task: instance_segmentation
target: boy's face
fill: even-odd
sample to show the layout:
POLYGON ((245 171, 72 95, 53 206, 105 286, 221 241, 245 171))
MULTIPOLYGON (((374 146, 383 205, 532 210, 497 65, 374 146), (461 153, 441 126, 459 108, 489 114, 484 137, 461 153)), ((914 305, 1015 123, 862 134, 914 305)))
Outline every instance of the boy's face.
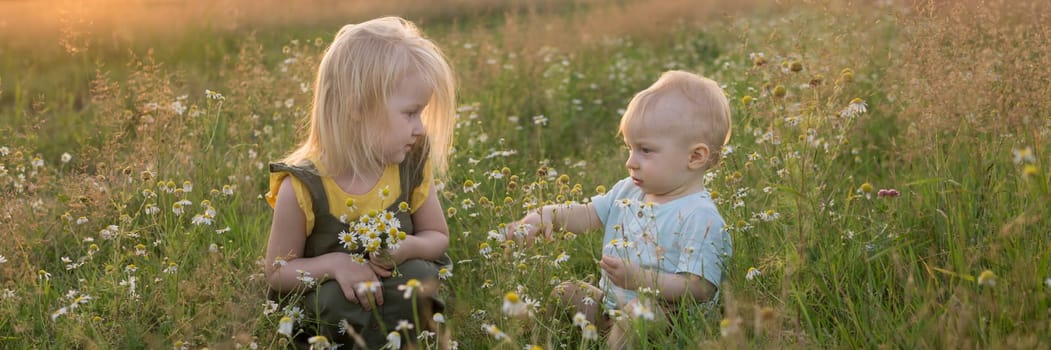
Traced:
POLYGON ((420 137, 425 133, 420 114, 430 101, 432 91, 418 73, 409 73, 402 78, 388 99, 386 109, 389 120, 387 129, 384 136, 380 141, 382 146, 378 151, 382 154, 384 161, 388 164, 401 163, 420 137))
POLYGON ((624 141, 629 151, 626 166, 633 181, 647 196, 645 200, 661 203, 696 191, 699 177, 696 167, 691 170, 690 163, 696 142, 691 142, 683 128, 681 117, 685 110, 685 102, 672 96, 666 96, 653 106, 642 119, 635 122, 631 127, 624 131, 624 141))

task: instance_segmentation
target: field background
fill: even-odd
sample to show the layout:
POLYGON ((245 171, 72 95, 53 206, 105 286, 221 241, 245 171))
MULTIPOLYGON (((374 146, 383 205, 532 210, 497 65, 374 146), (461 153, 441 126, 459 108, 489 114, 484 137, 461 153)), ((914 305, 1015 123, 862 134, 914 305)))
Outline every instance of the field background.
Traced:
POLYGON ((597 278, 601 234, 561 235, 556 242, 525 248, 490 239, 486 234, 538 204, 586 199, 625 175, 616 124, 632 93, 650 85, 664 69, 685 69, 722 82, 734 112, 732 149, 707 181, 734 238, 734 251, 723 280, 721 309, 705 314, 686 304, 665 332, 648 336, 638 347, 702 348, 1051 348, 1051 156, 1051 3, 1044 1, 658 1, 654 0, 520 1, 471 0, 405 1, 26 1, 0 1, 0 241, 0 348, 275 348, 285 341, 275 330, 284 311, 267 308, 260 264, 269 228, 265 164, 291 149, 304 129, 315 66, 339 26, 393 13, 414 21, 444 49, 456 71, 460 106, 452 173, 444 182, 443 200, 452 232, 453 275, 442 292, 451 300, 442 329, 463 348, 599 348, 566 319, 549 317, 548 293, 557 281, 597 278), (504 295, 513 291, 535 303, 530 319, 507 318, 500 312, 504 295), (507 337, 499 340, 481 326, 496 325, 507 337))

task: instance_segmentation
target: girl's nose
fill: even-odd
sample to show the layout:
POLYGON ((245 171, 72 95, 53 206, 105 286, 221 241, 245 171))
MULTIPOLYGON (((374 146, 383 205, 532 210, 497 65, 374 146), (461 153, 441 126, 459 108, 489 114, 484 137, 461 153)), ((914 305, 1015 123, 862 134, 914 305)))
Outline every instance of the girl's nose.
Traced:
POLYGON ((422 120, 418 118, 413 122, 412 127, 412 135, 415 136, 423 136, 425 132, 425 129, 422 124, 422 120))

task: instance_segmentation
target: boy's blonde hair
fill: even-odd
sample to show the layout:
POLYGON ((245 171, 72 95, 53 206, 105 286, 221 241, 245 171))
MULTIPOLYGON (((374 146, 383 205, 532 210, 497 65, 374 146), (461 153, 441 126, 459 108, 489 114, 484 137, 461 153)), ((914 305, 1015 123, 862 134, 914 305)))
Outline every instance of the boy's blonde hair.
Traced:
POLYGON ((709 147, 709 160, 705 169, 718 164, 722 147, 728 142, 731 132, 731 120, 729 103, 723 91, 715 81, 695 74, 683 71, 667 71, 651 86, 637 93, 629 103, 620 123, 618 132, 622 135, 627 131, 640 126, 643 120, 649 117, 659 99, 673 93, 678 93, 690 102, 686 114, 674 120, 684 123, 672 126, 692 141, 700 141, 709 147))
POLYGON ((384 17, 357 24, 345 25, 337 34, 321 60, 314 87, 314 99, 307 139, 283 160, 286 164, 300 164, 305 160, 316 157, 330 175, 373 173, 381 171, 385 165, 375 147, 389 125, 386 106, 389 98, 403 77, 418 72, 433 91, 431 99, 421 115, 426 134, 428 157, 436 175, 445 175, 454 126, 455 112, 454 76, 443 53, 434 43, 424 37, 413 23, 399 17, 384 17))

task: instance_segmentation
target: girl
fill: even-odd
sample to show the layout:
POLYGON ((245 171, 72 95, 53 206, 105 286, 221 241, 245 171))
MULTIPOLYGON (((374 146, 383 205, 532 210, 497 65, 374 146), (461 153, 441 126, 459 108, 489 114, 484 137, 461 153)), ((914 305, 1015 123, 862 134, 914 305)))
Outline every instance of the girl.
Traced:
POLYGON ((433 182, 433 175, 445 173, 454 125, 454 84, 452 71, 440 49, 422 35, 415 25, 401 18, 387 17, 344 26, 326 51, 318 70, 308 138, 279 163, 270 164, 270 192, 265 197, 274 210, 266 257, 266 276, 273 294, 283 301, 297 300, 304 313, 302 330, 295 338, 296 345, 306 346, 304 339, 322 340, 351 347, 377 348, 389 342, 416 341, 418 330, 427 329, 432 313, 441 311, 443 304, 437 297, 439 267, 450 264, 447 254, 448 230, 433 182), (361 216, 369 213, 396 214, 383 222, 407 235, 396 248, 370 255, 345 239, 361 216))

